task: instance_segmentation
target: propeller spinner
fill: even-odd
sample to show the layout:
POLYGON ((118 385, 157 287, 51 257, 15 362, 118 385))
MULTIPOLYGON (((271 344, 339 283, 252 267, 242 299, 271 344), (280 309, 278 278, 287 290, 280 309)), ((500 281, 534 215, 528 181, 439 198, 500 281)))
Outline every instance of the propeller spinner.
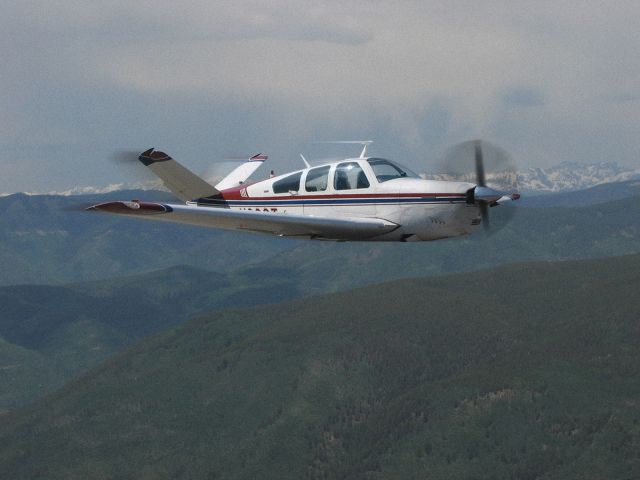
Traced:
POLYGON ((502 208, 499 217, 498 228, 490 226, 489 211, 491 207, 507 204, 521 197, 518 193, 517 174, 510 157, 504 150, 488 142, 481 140, 471 140, 459 144, 449 149, 443 160, 439 169, 441 173, 433 177, 444 180, 454 180, 475 183, 476 187, 468 192, 468 201, 477 205, 480 211, 485 230, 495 231, 502 227, 513 215, 514 209, 510 207, 502 208))

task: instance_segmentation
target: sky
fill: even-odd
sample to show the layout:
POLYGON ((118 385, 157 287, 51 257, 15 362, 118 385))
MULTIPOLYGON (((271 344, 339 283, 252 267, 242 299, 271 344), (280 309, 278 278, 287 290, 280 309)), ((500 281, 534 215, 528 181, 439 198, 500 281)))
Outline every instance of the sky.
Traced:
POLYGON ((377 1, 373 0, 329 1, 120 1, 60 0, 3 2, 0 30, 0 194, 21 191, 46 192, 145 180, 144 168, 110 161, 114 152, 126 149, 142 151, 152 146, 165 151, 200 175, 225 158, 265 152, 275 173, 302 167, 299 152, 311 159, 355 155, 354 146, 313 143, 328 140, 374 140, 370 153, 398 160, 417 171, 429 171, 450 145, 473 138, 486 138, 509 152, 519 167, 549 167, 564 161, 591 163, 605 161, 635 168, 640 167, 640 1, 599 1, 377 1))

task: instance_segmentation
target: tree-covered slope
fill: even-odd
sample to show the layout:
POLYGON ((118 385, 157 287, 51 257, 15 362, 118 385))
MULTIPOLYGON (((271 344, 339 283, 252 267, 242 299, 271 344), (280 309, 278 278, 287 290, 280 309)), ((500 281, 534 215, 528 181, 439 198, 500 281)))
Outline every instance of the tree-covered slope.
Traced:
POLYGON ((198 313, 212 309, 231 306, 246 306, 269 303, 298 295, 296 287, 281 284, 277 290, 267 285, 260 286, 248 284, 244 278, 182 266, 128 277, 58 286, 26 285, 0 287, 0 411, 16 408, 40 396, 115 353, 149 335, 181 322, 198 313))
POLYGON ((640 385, 639 381, 640 255, 591 261, 523 264, 475 273, 398 281, 342 293, 264 307, 211 313, 147 340, 28 408, 0 418, 0 476, 4 478, 305 478, 564 479, 637 478, 640 474, 640 385))

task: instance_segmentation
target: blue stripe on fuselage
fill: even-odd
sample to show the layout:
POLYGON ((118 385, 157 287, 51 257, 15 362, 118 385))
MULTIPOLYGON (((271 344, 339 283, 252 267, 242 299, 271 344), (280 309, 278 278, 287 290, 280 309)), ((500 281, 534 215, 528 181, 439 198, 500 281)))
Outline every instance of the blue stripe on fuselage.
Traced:
POLYGON ((322 199, 299 199, 293 198, 289 199, 275 200, 255 198, 249 198, 245 200, 219 200, 199 199, 197 203, 205 205, 217 205, 263 207, 285 205, 291 206, 318 205, 355 205, 400 204, 431 204, 454 203, 466 203, 466 196, 452 197, 430 197, 403 197, 381 198, 346 198, 342 199, 338 198, 322 199))

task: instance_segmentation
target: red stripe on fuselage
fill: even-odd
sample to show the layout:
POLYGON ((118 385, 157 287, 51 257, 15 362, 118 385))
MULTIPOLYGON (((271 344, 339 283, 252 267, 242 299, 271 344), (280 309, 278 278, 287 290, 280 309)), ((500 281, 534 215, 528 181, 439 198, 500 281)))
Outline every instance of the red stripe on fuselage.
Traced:
POLYGON ((341 194, 333 193, 327 194, 305 195, 258 196, 250 197, 242 196, 239 189, 235 189, 221 192, 224 200, 243 201, 277 200, 296 199, 304 200, 333 199, 365 199, 369 198, 373 199, 382 198, 400 198, 451 197, 464 197, 463 193, 373 193, 351 194, 341 194))

